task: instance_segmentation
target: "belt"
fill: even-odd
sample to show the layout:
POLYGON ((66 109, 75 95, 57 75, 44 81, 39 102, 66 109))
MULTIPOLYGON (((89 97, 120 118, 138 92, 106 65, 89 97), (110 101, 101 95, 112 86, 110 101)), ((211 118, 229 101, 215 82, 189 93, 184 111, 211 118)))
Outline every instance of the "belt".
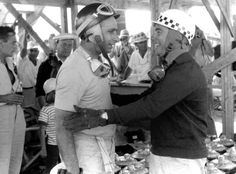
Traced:
POLYGON ((33 89, 35 87, 33 86, 31 87, 23 87, 23 89, 33 89))

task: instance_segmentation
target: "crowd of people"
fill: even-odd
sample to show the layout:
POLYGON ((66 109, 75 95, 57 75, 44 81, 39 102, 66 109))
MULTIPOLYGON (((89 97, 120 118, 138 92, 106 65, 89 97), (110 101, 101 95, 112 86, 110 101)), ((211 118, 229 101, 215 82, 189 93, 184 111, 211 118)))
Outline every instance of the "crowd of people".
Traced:
POLYGON ((37 46, 28 44, 28 32, 24 34, 21 50, 18 53, 17 65, 14 65, 12 57, 16 54, 18 45, 15 31, 10 27, 0 25, 0 113, 1 117, 0 128, 0 168, 2 174, 19 174, 21 167, 26 126, 24 116, 24 109, 31 107, 39 112, 38 120, 41 130, 41 156, 46 158, 46 165, 45 174, 49 174, 51 170, 60 160, 64 165, 64 173, 69 174, 88 174, 115 173, 115 160, 116 130, 118 125, 128 126, 132 123, 145 121, 145 128, 150 131, 151 139, 151 153, 149 161, 149 174, 205 174, 204 168, 207 154, 205 140, 208 134, 215 134, 214 122, 210 114, 210 93, 202 67, 211 62, 209 57, 213 57, 213 49, 201 30, 186 13, 180 10, 173 9, 165 11, 152 23, 154 33, 153 37, 155 41, 155 51, 160 63, 155 66, 151 65, 152 58, 147 35, 143 32, 130 36, 128 29, 123 29, 118 36, 117 19, 120 15, 109 5, 101 3, 92 3, 79 10, 76 19, 76 34, 63 34, 50 36, 50 47, 52 51, 43 62, 39 61, 38 56, 40 51, 37 46), (110 78, 115 76, 115 81, 132 80, 140 82, 148 81, 153 85, 141 94, 132 96, 130 101, 118 107, 113 105, 110 90, 110 78), (74 45, 77 38, 81 39, 79 45, 74 45))

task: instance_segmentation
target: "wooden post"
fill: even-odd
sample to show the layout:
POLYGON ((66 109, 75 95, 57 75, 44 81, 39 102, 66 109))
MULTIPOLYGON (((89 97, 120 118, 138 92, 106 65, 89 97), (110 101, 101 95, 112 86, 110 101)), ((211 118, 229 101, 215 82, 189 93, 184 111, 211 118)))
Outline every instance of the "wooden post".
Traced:
POLYGON ((169 9, 173 9, 177 7, 177 0, 171 0, 169 5, 169 9))
POLYGON ((21 14, 19 14, 17 10, 14 8, 12 4, 8 3, 7 3, 3 5, 5 5, 5 6, 12 14, 25 29, 38 43, 42 48, 47 56, 50 52, 50 50, 46 45, 41 39, 38 35, 26 21, 22 18, 21 14))
POLYGON ((70 6, 71 10, 71 21, 72 29, 72 33, 76 33, 75 25, 75 21, 78 11, 77 5, 75 5, 74 0, 71 0, 70 6))
POLYGON ((125 19, 126 21, 125 16, 125 11, 123 10, 116 10, 118 14, 119 12, 120 16, 117 20, 118 26, 118 34, 119 34, 121 30, 126 28, 126 26, 125 19))
MULTIPOLYGON (((220 9, 222 15, 224 19, 226 24, 227 24, 229 30, 232 37, 234 37, 234 36, 233 28, 229 17, 230 15, 230 13, 231 12, 227 11, 227 9, 224 8, 223 4, 220 0, 216 0, 217 3, 220 9)), ((231 1, 228 1, 228 4, 230 4, 231 1)), ((229 10, 231 10, 230 7, 230 5, 228 9, 229 10)))
MULTIPOLYGON (((161 0, 150 0, 151 17, 151 21, 152 21, 156 20, 160 12, 160 6, 161 0)), ((150 68, 152 68, 158 64, 159 64, 159 59, 156 54, 155 49, 155 44, 156 42, 154 38, 153 37, 153 27, 151 27, 151 63, 152 67, 150 68)))
MULTIPOLYGON (((223 94, 222 99, 223 119, 223 132, 226 136, 228 138, 232 138, 233 140, 234 130, 234 114, 233 101, 232 82, 232 74, 231 65, 230 65, 225 68, 221 70, 222 80, 222 90, 223 94)), ((230 2, 228 1, 222 1, 222 7, 219 8, 224 8, 225 12, 226 12, 224 16, 221 12, 221 50, 222 56, 231 50, 231 40, 230 33, 227 22, 226 22, 225 18, 229 18, 230 14, 230 2)))
POLYGON ((67 7, 65 6, 63 7, 61 7, 61 33, 67 33, 68 32, 68 28, 67 13, 67 7))
POLYGON ((233 28, 234 36, 234 40, 236 40, 236 15, 233 15, 233 28))

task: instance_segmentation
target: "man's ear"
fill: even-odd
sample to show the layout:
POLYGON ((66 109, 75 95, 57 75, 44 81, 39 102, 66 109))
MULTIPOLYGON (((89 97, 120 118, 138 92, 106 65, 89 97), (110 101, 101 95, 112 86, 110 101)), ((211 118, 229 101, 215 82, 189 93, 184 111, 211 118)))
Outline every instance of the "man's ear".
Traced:
POLYGON ((102 41, 103 39, 102 34, 102 30, 100 24, 98 24, 94 26, 86 31, 86 34, 88 38, 88 40, 94 43, 96 43, 95 38, 93 38, 97 35, 101 36, 102 41))

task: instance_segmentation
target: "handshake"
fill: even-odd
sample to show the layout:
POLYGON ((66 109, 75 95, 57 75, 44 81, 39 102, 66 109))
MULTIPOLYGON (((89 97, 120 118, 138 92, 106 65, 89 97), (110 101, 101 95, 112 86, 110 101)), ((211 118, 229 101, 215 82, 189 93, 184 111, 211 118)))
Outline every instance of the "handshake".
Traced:
POLYGON ((99 126, 103 126, 107 125, 108 118, 102 118, 103 113, 105 113, 104 110, 96 110, 84 108, 80 108, 76 106, 74 106, 76 112, 69 116, 64 118, 63 126, 68 130, 74 133, 77 132, 87 129, 94 128, 99 126))

